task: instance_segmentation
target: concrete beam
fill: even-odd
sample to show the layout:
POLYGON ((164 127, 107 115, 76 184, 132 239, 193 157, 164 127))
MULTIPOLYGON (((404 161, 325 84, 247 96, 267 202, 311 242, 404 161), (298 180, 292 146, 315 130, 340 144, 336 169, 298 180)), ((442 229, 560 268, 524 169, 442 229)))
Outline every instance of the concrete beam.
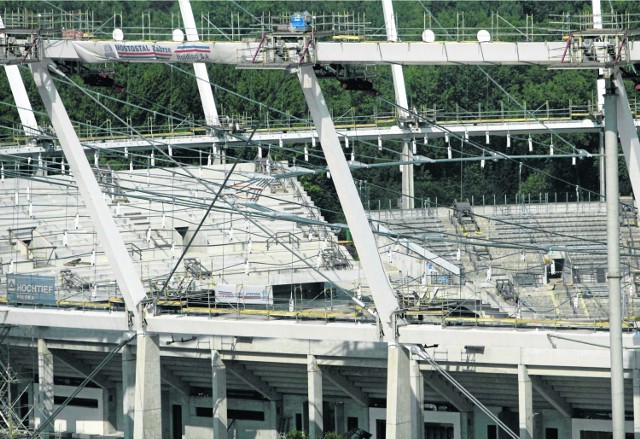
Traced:
POLYGON ((538 376, 530 376, 531 381, 534 389, 550 404, 563 416, 571 419, 573 411, 573 407, 543 379, 538 376))
POLYGON ((184 395, 190 395, 190 385, 174 375, 165 367, 161 367, 161 378, 163 382, 184 395))
POLYGON ((473 406, 472 402, 452 388, 444 378, 437 373, 433 372, 425 373, 425 383, 452 405, 460 412, 469 412, 473 410, 473 406))
MULTIPOLYGON (((51 350, 55 358, 59 360, 72 369, 84 377, 89 376, 92 372, 92 368, 81 360, 64 351, 58 350, 51 350)), ((114 387, 114 383, 100 374, 97 374, 91 381, 103 389, 110 389, 114 387)))
MULTIPOLYGON (((546 42, 504 42, 436 42, 432 43, 418 42, 318 42, 315 47, 315 61, 322 64, 337 63, 342 64, 425 65, 534 65, 561 66, 566 43, 562 41, 546 42)), ((155 59, 133 60, 129 58, 114 59, 105 57, 105 51, 116 52, 113 41, 91 41, 45 40, 43 46, 45 57, 53 59, 80 60, 86 63, 123 62, 166 63, 177 62, 175 51, 182 42, 156 42, 162 47, 170 50, 173 55, 170 59, 155 59)), ((207 59, 195 59, 190 62, 203 62, 216 64, 249 65, 251 60, 247 54, 254 54, 259 46, 258 42, 218 42, 201 42, 204 48, 209 51, 207 59)), ((629 61, 633 63, 640 61, 640 43, 632 40, 629 44, 629 61)), ((127 41, 128 45, 150 45, 144 41, 127 41)), ((179 62, 189 62, 189 60, 179 60, 179 62)))
POLYGON ((227 371, 256 391, 262 395, 267 399, 271 401, 277 401, 282 399, 282 395, 270 386, 240 363, 232 361, 225 361, 227 371))
POLYGON ((333 384, 339 388, 360 405, 367 408, 369 404, 369 398, 366 393, 359 389, 346 378, 338 372, 326 367, 321 367, 322 372, 324 377, 333 384))

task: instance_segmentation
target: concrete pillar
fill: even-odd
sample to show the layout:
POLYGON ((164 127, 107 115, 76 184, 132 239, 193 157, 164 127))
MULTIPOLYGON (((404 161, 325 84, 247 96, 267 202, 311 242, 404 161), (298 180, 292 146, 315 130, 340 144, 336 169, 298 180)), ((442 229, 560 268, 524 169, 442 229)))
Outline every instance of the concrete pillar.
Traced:
POLYGON ((408 352, 400 345, 396 343, 389 343, 388 349, 387 384, 386 436, 387 439, 399 439, 411 437, 412 422, 411 399, 410 372, 408 352))
MULTIPOLYGON (((54 409, 54 382, 53 355, 48 348, 45 339, 38 339, 37 345, 38 351, 38 382, 39 386, 38 395, 38 405, 40 409, 39 414, 41 423, 50 417, 54 409)), ((54 423, 50 422, 41 432, 45 438, 48 434, 53 434, 54 430, 54 423)))
POLYGON ((320 439, 323 435, 323 396, 322 373, 317 363, 315 356, 311 355, 307 355, 308 388, 309 434, 309 439, 320 439))
POLYGON ((640 354, 638 351, 634 351, 633 356, 634 356, 633 360, 633 373, 632 377, 633 381, 633 417, 634 435, 634 439, 640 439, 640 354))
POLYGON ((134 439, 149 439, 162 437, 161 382, 160 357, 159 340, 157 335, 141 334, 137 338, 136 361, 135 400, 134 427, 134 439))
POLYGON ((122 347, 122 396, 123 422, 122 429, 125 438, 133 437, 133 427, 135 404, 135 359, 131 345, 128 344, 122 347))
POLYGON ((410 377, 411 399, 411 411, 412 415, 411 420, 411 428, 412 432, 411 437, 415 439, 424 439, 424 379, 419 367, 419 363, 414 359, 410 359, 410 377))
POLYGON ((532 383, 525 365, 519 364, 518 367, 518 386, 519 408, 519 421, 520 439, 533 439, 533 416, 532 383))
POLYGON ((279 433, 279 421, 283 412, 283 400, 269 400, 268 419, 269 424, 268 428, 274 432, 274 436, 277 436, 277 433, 279 433))
POLYGON ((213 424, 213 435, 214 439, 227 439, 227 428, 228 424, 227 419, 226 375, 226 368, 217 350, 211 350, 212 383, 213 424))
POLYGON ((103 423, 103 435, 110 435, 116 432, 117 418, 116 387, 102 388, 103 396, 102 401, 103 423))
MULTIPOLYGON (((605 124, 605 144, 607 231, 607 275, 609 290, 609 322, 611 374, 611 394, 613 439, 625 439, 624 371, 622 336, 621 275, 620 255, 619 190, 618 136, 624 141, 623 150, 627 160, 628 144, 640 145, 635 126, 628 123, 631 116, 628 105, 624 105, 626 97, 620 73, 616 73, 620 86, 618 90, 610 77, 605 80, 606 95, 604 100, 605 124), (622 106, 618 115, 618 105, 622 106), (621 116, 620 124, 618 124, 618 116, 621 116), (620 100, 615 94, 620 93, 620 100)), ((629 176, 634 194, 640 194, 640 169, 628 159, 629 176)), ((615 74, 611 68, 605 77, 615 74)), ((638 158, 634 152, 633 157, 638 158)))
MULTIPOLYGON (((414 209, 414 169, 413 165, 408 164, 406 165, 401 165, 402 173, 401 180, 402 178, 402 198, 401 205, 403 209, 414 209)), ((407 141, 404 141, 403 150, 401 160, 404 161, 408 161, 413 160, 413 153, 407 141)))
POLYGON ((339 433, 345 432, 346 430, 345 407, 345 403, 342 401, 334 403, 334 407, 335 419, 333 431, 339 433))
POLYGON ((186 426, 191 424, 190 403, 190 396, 182 394, 179 398, 182 410, 181 409, 182 423, 182 434, 185 435, 186 431, 186 426))
POLYGON ((474 428, 473 424, 474 416, 473 410, 468 412, 460 412, 460 437, 464 439, 474 439, 474 428))

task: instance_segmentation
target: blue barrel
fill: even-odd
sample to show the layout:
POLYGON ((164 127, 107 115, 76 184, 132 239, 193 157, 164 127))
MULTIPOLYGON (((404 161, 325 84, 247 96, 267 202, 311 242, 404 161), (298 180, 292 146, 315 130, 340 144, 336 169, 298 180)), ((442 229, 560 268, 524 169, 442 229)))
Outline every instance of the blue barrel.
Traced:
POLYGON ((290 22, 290 30, 293 32, 303 32, 307 30, 307 25, 304 14, 299 12, 296 12, 292 14, 290 22))

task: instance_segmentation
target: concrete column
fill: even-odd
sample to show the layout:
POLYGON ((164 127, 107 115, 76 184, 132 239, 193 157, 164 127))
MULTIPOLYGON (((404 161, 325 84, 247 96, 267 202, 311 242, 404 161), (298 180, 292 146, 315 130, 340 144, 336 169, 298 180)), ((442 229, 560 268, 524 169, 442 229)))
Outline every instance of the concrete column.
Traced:
POLYGON ((227 419, 226 375, 226 368, 217 350, 211 350, 212 383, 213 424, 213 435, 214 439, 227 439, 227 428, 228 424, 227 419))
MULTIPOLYGON (((41 408, 39 414, 41 423, 52 415, 54 408, 54 382, 53 355, 48 348, 45 339, 38 339, 37 345, 38 351, 38 382, 39 386, 38 395, 38 406, 41 408)), ((54 433, 54 423, 50 422, 42 431, 42 436, 46 436, 54 433)))
POLYGON ((519 408, 519 421, 520 439, 533 439, 533 408, 532 391, 533 393, 532 383, 525 365, 519 364, 518 367, 518 386, 519 408))
POLYGON ((269 426, 268 428, 274 432, 274 436, 277 436, 278 430, 280 426, 279 423, 281 416, 283 412, 283 400, 272 400, 268 402, 269 406, 268 413, 268 418, 269 426))
POLYGON ((103 393, 102 403, 103 421, 103 435, 110 435, 116 432, 117 418, 116 390, 114 386, 108 388, 102 389, 103 393))
POLYGON ((128 344, 122 347, 122 395, 123 422, 122 430, 125 438, 133 437, 133 427, 135 404, 135 359, 131 345, 128 344))
MULTIPOLYGON (((618 71, 617 76, 621 85, 617 90, 611 78, 607 78, 605 82, 606 93, 604 102, 605 120, 606 203, 607 211, 607 274, 609 290, 609 311, 611 374, 611 391, 613 439, 625 439, 624 373, 622 335, 621 277, 620 266, 619 183, 618 176, 618 134, 629 145, 629 138, 633 136, 634 144, 639 145, 635 125, 632 129, 627 122, 631 116, 628 107, 619 109, 626 115, 618 125, 618 106, 624 102, 623 89, 622 80, 618 71), (615 93, 620 93, 623 97, 619 99, 615 93)), ((640 194, 640 169, 630 161, 626 160, 629 167, 629 177, 635 194, 640 194)), ((613 75, 613 68, 608 74, 613 75)), ((637 158, 637 153, 632 155, 637 158)), ((623 151, 629 149, 623 147, 623 151)))
POLYGON ((399 439, 412 437, 412 423, 410 373, 409 359, 408 352, 400 345, 396 343, 389 343, 388 349, 387 384, 386 436, 387 439, 399 439))
POLYGON ((137 336, 136 364, 135 401, 134 426, 134 439, 152 439, 162 437, 161 382, 160 357, 159 340, 157 335, 141 334, 137 336))
POLYGON ((309 439, 320 439, 323 435, 323 396, 322 373, 317 363, 315 356, 311 355, 307 355, 308 389, 309 423, 309 439))
POLYGON ((412 432, 411 437, 415 439, 424 439, 424 379, 419 367, 419 363, 414 359, 410 359, 410 377, 411 399, 411 411, 412 415, 411 420, 411 428, 412 432))
POLYGON ((181 409, 182 423, 182 430, 183 436, 186 432, 186 425, 190 425, 191 421, 190 416, 191 416, 190 411, 190 396, 182 394, 179 398, 182 410, 181 409))
MULTIPOLYGON (((402 165, 402 200, 401 204, 403 209, 414 209, 414 169, 413 165, 406 164, 408 165, 402 165)), ((401 160, 404 161, 408 161, 413 160, 413 153, 407 141, 404 141, 403 150, 401 160)))
POLYGON ((346 431, 345 407, 345 402, 338 402, 334 404, 335 419, 334 426, 333 430, 338 433, 342 433, 342 432, 346 431))
POLYGON ((474 419, 474 414, 473 410, 468 412, 464 412, 460 413, 460 437, 464 439, 474 439, 474 427, 473 423, 474 419))
POLYGON ((633 373, 633 417, 634 435, 634 439, 640 439, 640 354, 638 351, 634 351, 633 364, 634 364, 633 373))

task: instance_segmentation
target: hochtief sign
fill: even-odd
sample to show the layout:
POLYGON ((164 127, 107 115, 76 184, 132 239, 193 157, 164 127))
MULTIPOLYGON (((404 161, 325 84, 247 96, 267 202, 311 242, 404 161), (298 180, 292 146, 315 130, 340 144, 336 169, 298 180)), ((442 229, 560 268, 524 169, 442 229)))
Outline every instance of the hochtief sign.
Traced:
POLYGON ((56 291, 56 278, 52 276, 42 276, 23 274, 6 274, 7 284, 7 299, 9 303, 56 304, 56 299, 55 295, 56 291))

